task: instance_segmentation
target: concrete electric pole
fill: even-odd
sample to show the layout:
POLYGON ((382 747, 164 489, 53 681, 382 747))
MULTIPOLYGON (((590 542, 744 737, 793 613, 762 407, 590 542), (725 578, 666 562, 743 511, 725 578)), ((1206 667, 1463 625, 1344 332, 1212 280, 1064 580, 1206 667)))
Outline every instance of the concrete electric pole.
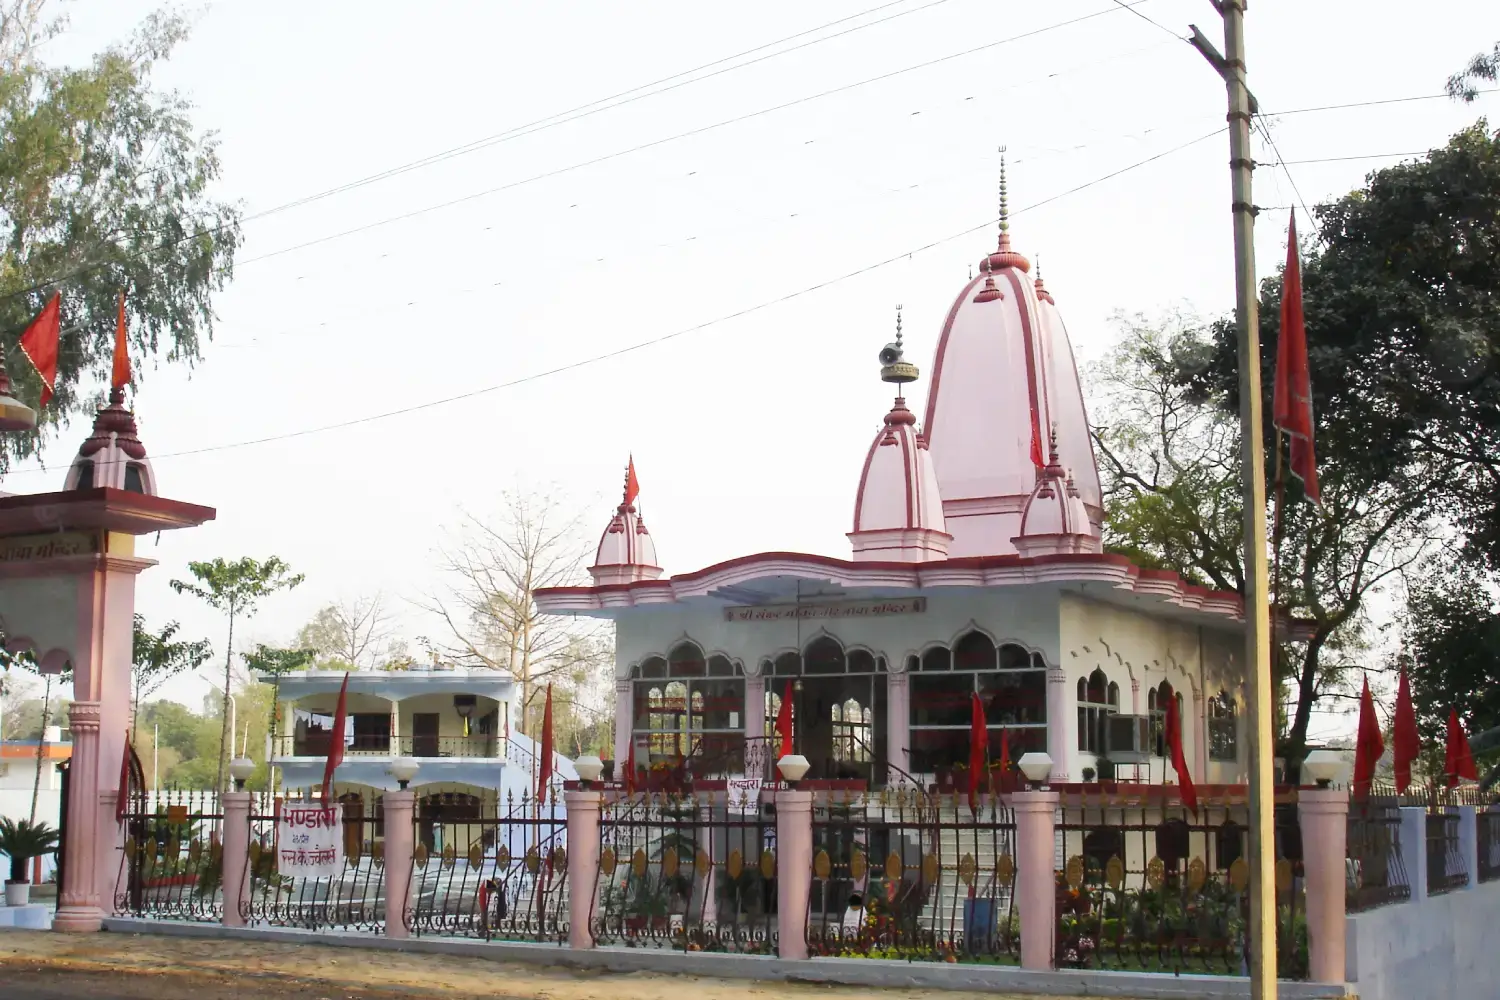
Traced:
POLYGON ((1245 656, 1250 706, 1250 840, 1249 849, 1251 917, 1249 926, 1251 997, 1255 1000, 1274 1000, 1277 992, 1273 756, 1273 690, 1271 674, 1271 627, 1268 593, 1266 502, 1258 302, 1253 239, 1255 210, 1252 198, 1253 162, 1249 135, 1257 105, 1247 86, 1243 28, 1246 0, 1209 0, 1223 18, 1225 51, 1222 56, 1194 25, 1191 42, 1219 72, 1227 88, 1235 268, 1244 517, 1245 614, 1246 630, 1245 656))

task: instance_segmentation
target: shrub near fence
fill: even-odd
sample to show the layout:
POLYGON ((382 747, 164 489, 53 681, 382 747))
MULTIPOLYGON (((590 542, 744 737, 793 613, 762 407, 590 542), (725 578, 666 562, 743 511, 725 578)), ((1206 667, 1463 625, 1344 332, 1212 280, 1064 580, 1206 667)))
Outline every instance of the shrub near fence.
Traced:
POLYGON ((913 960, 1017 964, 1019 960, 1019 923, 1015 909, 1015 827, 1013 814, 991 795, 982 793, 972 807, 964 795, 930 793, 913 786, 901 786, 877 793, 835 794, 814 809, 812 893, 807 935, 809 954, 913 960))
POLYGON ((451 935, 496 940, 565 943, 569 935, 566 824, 561 808, 552 803, 542 804, 527 796, 511 797, 495 816, 468 818, 450 828, 459 840, 429 844, 424 818, 416 816, 413 895, 404 914, 408 930, 417 935, 451 935))
POLYGON ((371 812, 346 806, 343 816, 344 859, 341 873, 324 879, 281 875, 278 869, 276 822, 281 802, 278 798, 271 809, 252 809, 245 880, 248 886, 247 899, 240 912, 247 925, 283 927, 312 930, 331 929, 380 933, 386 918, 384 883, 384 844, 379 835, 383 821, 378 801, 371 812))

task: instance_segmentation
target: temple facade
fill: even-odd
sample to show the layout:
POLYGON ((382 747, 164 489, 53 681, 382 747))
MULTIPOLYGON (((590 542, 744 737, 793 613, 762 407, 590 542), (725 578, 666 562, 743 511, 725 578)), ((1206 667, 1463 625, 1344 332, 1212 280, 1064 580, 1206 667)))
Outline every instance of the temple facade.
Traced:
POLYGON ((1238 784, 1247 779, 1240 595, 1199 588, 1171 573, 1143 569, 1102 549, 1103 500, 1074 353, 1057 302, 1011 242, 1002 167, 1000 240, 955 298, 936 337, 921 422, 905 394, 922 372, 908 360, 898 311, 896 338, 879 353, 880 377, 895 387, 894 401, 875 429, 854 493, 848 559, 789 552, 760 552, 669 577, 658 564, 655 541, 636 509, 634 473, 600 540, 588 586, 541 590, 535 597, 543 612, 610 618, 616 626, 616 766, 661 767, 676 761, 701 774, 769 776, 769 735, 784 700, 792 700, 796 751, 809 759, 814 779, 966 785, 974 694, 983 705, 991 763, 1043 749, 1053 760, 1053 782, 1175 782, 1163 733, 1168 701, 1178 703, 1189 772, 1198 784, 1238 784))

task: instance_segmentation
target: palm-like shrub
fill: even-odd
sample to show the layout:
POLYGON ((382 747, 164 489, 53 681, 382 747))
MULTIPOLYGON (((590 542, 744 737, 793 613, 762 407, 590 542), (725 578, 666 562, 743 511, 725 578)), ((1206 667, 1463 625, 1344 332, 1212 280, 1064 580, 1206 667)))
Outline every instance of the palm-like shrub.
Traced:
POLYGON ((0 852, 10 857, 10 882, 27 882, 27 866, 31 859, 53 853, 59 847, 59 833, 45 822, 35 823, 28 820, 15 821, 9 818, 0 818, 0 852))

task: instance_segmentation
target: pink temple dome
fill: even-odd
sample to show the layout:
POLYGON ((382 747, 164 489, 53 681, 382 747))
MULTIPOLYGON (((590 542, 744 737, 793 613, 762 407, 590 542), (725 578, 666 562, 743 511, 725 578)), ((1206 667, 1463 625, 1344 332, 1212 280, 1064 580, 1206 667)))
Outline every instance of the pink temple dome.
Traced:
POLYGON ((1060 464, 1057 448, 1057 438, 1055 432, 1052 439, 1051 460, 1038 476, 1036 483, 1022 510, 1019 534, 1010 541, 1023 557, 1059 554, 1098 553, 1102 551, 1102 545, 1073 476, 1067 473, 1060 464))
POLYGON ((91 434, 83 443, 65 478, 64 490, 70 491, 107 487, 150 496, 158 496, 156 480, 144 446, 140 440, 134 414, 125 405, 124 389, 116 387, 111 390, 108 404, 97 411, 91 434))
POLYGON ((867 453, 855 502, 853 530, 849 535, 857 561, 872 560, 897 561, 922 561, 946 558, 951 537, 945 529, 942 500, 927 444, 903 398, 897 397, 867 453))
POLYGON ((629 583, 660 578, 662 570, 658 564, 654 541, 634 503, 638 491, 632 462, 627 473, 624 499, 605 528, 596 551, 596 558, 588 570, 596 585, 629 583))

